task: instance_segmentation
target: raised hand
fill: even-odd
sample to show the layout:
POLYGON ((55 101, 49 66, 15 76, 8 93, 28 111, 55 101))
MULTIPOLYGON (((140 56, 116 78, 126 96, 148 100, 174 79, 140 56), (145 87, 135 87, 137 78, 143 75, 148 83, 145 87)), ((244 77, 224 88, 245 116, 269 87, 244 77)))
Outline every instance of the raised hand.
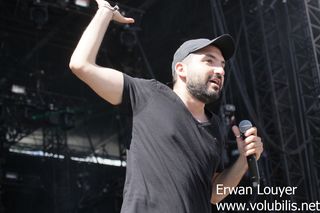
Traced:
POLYGON ((113 10, 113 15, 112 20, 116 21, 117 22, 125 24, 129 24, 134 23, 134 19, 132 18, 124 17, 119 11, 117 6, 113 7, 110 4, 110 3, 104 0, 96 0, 97 3, 99 8, 104 7, 110 9, 112 12, 113 10))
POLYGON ((125 17, 117 10, 115 11, 114 12, 113 20, 120 23, 129 24, 134 23, 134 19, 133 18, 129 18, 125 17))

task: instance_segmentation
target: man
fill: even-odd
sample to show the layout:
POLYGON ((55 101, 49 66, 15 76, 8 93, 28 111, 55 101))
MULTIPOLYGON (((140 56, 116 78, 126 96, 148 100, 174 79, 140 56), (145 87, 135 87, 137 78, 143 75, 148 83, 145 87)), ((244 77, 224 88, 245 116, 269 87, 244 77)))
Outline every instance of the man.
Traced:
POLYGON ((236 138, 240 154, 238 159, 230 169, 223 169, 221 156, 223 145, 219 130, 220 126, 217 117, 204 109, 205 105, 218 99, 224 83, 224 71, 225 61, 231 57, 234 51, 233 39, 228 35, 221 36, 213 40, 201 39, 187 41, 176 51, 172 64, 172 68, 174 85, 173 90, 155 80, 146 80, 133 78, 116 70, 99 66, 95 64, 96 57, 104 35, 111 20, 127 24, 134 23, 133 19, 124 17, 106 1, 97 0, 99 9, 83 34, 71 58, 70 65, 71 70, 100 96, 110 103, 128 109, 131 113, 130 117, 132 126, 131 140, 127 154, 127 171, 124 192, 124 198, 121 212, 126 213, 132 212, 141 213, 147 212, 158 213, 211 213, 211 203, 216 203, 222 200, 227 194, 216 193, 216 184, 222 184, 227 187, 233 187, 237 185, 248 167, 246 160, 246 156, 254 154, 259 158, 263 150, 261 139, 257 135, 256 127, 246 131, 244 141, 239 137, 240 133, 236 125, 232 128, 236 138))

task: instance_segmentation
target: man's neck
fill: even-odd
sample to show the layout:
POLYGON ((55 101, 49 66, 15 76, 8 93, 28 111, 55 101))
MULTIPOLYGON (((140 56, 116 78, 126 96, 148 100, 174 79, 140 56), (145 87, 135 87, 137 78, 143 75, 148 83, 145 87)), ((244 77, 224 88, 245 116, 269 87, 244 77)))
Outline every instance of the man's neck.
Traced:
POLYGON ((207 122, 208 120, 204 110, 205 104, 194 97, 184 88, 182 88, 174 87, 173 90, 180 98, 182 100, 186 107, 190 112, 193 116, 194 118, 200 122, 207 122))

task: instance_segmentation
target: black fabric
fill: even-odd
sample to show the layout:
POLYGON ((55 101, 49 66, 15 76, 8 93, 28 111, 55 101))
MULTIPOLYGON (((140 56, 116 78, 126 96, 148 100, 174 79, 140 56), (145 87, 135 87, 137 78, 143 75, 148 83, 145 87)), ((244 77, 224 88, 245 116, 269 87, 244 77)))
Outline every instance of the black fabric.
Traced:
POLYGON ((167 86, 155 80, 148 80, 132 78, 124 74, 124 85, 123 100, 121 106, 127 113, 131 113, 130 120, 131 141, 128 145, 127 160, 127 171, 124 192, 124 198, 121 213, 211 213, 211 180, 214 173, 222 171, 221 155, 223 146, 217 116, 210 114, 210 123, 200 123, 196 121, 178 96, 167 86))

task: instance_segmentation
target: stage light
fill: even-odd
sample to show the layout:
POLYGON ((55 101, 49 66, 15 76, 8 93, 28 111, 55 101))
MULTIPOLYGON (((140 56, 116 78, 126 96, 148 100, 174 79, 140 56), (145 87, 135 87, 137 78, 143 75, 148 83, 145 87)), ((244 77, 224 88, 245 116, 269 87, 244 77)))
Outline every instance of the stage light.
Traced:
POLYGON ((26 93, 26 88, 23 86, 16 85, 12 85, 11 90, 12 93, 25 95, 26 93))
POLYGON ((88 0, 75 0, 74 4, 75 2, 75 5, 82 7, 89 7, 90 3, 90 1, 88 0))
POLYGON ((225 104, 224 107, 224 111, 229 114, 234 113, 236 110, 235 106, 231 104, 225 104))
POLYGON ((14 172, 6 172, 5 175, 6 179, 14 180, 18 180, 18 174, 14 172))
MULTIPOLYGON (((118 159, 112 159, 108 158, 91 156, 83 157, 79 157, 71 156, 70 159, 74 161, 81 162, 93 163, 98 164, 115 166, 120 167, 124 167, 126 166, 126 162, 118 159)), ((15 153, 28 155, 32 156, 43 157, 61 159, 65 159, 66 156, 60 154, 45 152, 41 150, 35 151, 37 150, 24 150, 20 148, 16 148, 12 147, 9 150, 10 152, 15 153)), ((14 177, 14 173, 10 176, 14 177)))

